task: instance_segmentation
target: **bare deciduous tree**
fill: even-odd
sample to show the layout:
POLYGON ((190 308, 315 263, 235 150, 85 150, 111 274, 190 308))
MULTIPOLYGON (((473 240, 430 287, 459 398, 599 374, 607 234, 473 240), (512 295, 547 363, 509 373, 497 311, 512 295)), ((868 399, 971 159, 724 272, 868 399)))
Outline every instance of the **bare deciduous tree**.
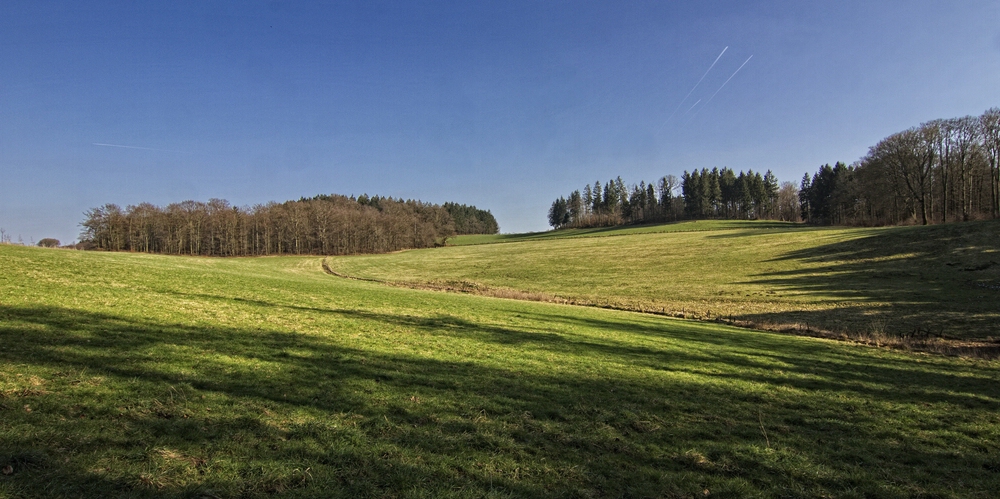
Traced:
MULTIPOLYGON (((289 254, 339 254, 384 252, 417 247, 430 247, 457 232, 451 213, 443 207, 418 201, 364 196, 358 199, 334 195, 281 203, 269 203, 240 208, 220 199, 212 199, 207 202, 186 201, 161 208, 147 203, 124 208, 110 204, 86 212, 81 239, 97 249, 211 256, 231 256, 289 254)), ((476 230, 497 232, 498 226, 490 213, 471 206, 452 205, 452 210, 457 210, 480 223, 476 230)))

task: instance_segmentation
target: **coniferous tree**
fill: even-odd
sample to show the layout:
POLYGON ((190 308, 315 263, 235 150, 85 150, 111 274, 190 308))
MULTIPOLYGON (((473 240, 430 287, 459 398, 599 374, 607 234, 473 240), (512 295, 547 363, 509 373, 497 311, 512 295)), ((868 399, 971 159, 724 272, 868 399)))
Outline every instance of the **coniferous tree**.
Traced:
POLYGON ((572 192, 567 202, 567 212, 568 210, 567 224, 576 225, 582 221, 584 214, 584 206, 583 199, 579 190, 577 190, 572 192))
POLYGON ((659 205, 664 217, 672 216, 674 205, 674 192, 679 185, 680 185, 678 179, 673 175, 668 175, 661 178, 658 185, 659 193, 659 205))
POLYGON ((805 173, 801 181, 799 191, 800 213, 801 219, 808 221, 812 220, 812 207, 810 204, 811 179, 808 173, 805 173))
POLYGON ((700 202, 698 198, 700 191, 700 175, 696 169, 692 173, 684 172, 682 176, 682 182, 681 187, 685 213, 690 218, 697 218, 697 207, 700 202))
POLYGON ((764 209, 762 218, 777 218, 777 201, 779 189, 779 185, 778 180, 771 170, 767 170, 763 178, 764 209))
POLYGON ((457 235, 468 234, 495 234, 499 232, 499 227, 495 218, 489 210, 482 210, 475 207, 462 204, 446 202, 442 206, 451 217, 454 224, 454 230, 457 235))
POLYGON ((616 200, 615 213, 620 214, 626 209, 629 201, 629 192, 622 179, 619 175, 614 182, 614 188, 616 200))
POLYGON ((706 174, 707 184, 706 188, 708 201, 708 212, 705 214, 716 218, 721 215, 722 198, 722 194, 719 175, 720 177, 719 169, 716 167, 706 174))
POLYGON ((626 185, 620 176, 601 186, 600 182, 585 186, 582 194, 576 190, 566 199, 569 221, 562 224, 577 227, 604 226, 626 223, 648 223, 682 218, 673 205, 673 191, 680 186, 681 197, 676 209, 681 209, 688 218, 779 218, 777 179, 769 169, 765 175, 751 171, 741 172, 739 177, 729 168, 714 168, 710 170, 704 168, 699 170, 684 171, 681 180, 672 175, 664 176, 656 183, 641 181, 637 184, 626 185), (581 208, 573 210, 577 197, 581 208), (590 204, 586 197, 590 191, 590 204))
POLYGON ((618 212, 619 200, 617 187, 613 179, 605 183, 603 200, 604 202, 604 212, 611 215, 616 215, 618 212))
POLYGON ((644 211, 644 217, 652 221, 659 219, 656 209, 658 205, 658 201, 656 197, 656 192, 652 182, 646 186, 646 189, 644 211))
POLYGON ((567 209, 567 202, 564 197, 560 197, 553 202, 550 208, 548 218, 550 226, 557 229, 565 225, 569 218, 569 213, 567 209))
POLYGON ((589 184, 584 187, 583 195, 584 213, 588 214, 593 211, 593 195, 589 184))

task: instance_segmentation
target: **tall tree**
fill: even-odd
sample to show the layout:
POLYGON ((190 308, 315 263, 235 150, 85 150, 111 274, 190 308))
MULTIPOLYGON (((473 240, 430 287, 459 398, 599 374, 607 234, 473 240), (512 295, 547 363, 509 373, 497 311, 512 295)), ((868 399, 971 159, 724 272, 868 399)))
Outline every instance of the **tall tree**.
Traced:
POLYGON ((599 214, 604 212, 604 201, 602 197, 602 189, 600 181, 595 181, 592 191, 593 193, 593 199, 592 210, 595 214, 599 214))
POLYGON ((778 180, 771 170, 767 170, 763 178, 762 184, 764 197, 764 208, 762 218, 773 218, 777 216, 776 209, 779 186, 778 180))
POLYGON ((550 226, 557 229, 565 225, 569 219, 569 213, 567 209, 567 202, 564 197, 560 197, 553 202, 549 210, 548 219, 550 226))
POLYGON ((577 190, 572 192, 567 202, 568 219, 568 223, 575 224, 581 221, 584 216, 584 206, 583 199, 579 190, 577 190))
POLYGON ((1000 107, 989 108, 979 119, 981 134, 983 141, 983 148, 990 170, 990 182, 991 196, 990 213, 993 218, 1000 218, 1000 107))
POLYGON ((781 183, 777 196, 777 215, 779 220, 786 221, 796 222, 800 220, 799 197, 799 190, 794 183, 785 181, 781 183))
POLYGON ((719 169, 716 167, 706 174, 703 170, 703 182, 707 179, 706 187, 708 202, 708 211, 706 214, 715 217, 720 217, 723 198, 720 182, 720 178, 719 169))
POLYGON ((698 170, 694 169, 691 173, 684 172, 682 178, 682 194, 684 202, 684 206, 686 215, 691 218, 696 218, 700 215, 699 211, 701 200, 701 176, 698 170))
POLYGON ((673 208, 674 193, 681 184, 677 177, 673 175, 666 175, 660 179, 658 184, 659 194, 659 205, 665 217, 673 212, 673 208))
POLYGON ((937 140, 938 128, 921 126, 891 135, 871 148, 867 158, 869 162, 880 163, 905 186, 913 201, 918 215, 922 224, 928 224, 928 204, 930 192, 931 171, 936 155, 934 146, 937 140))
POLYGON ((655 189, 652 183, 646 185, 646 193, 644 197, 645 201, 644 212, 644 217, 649 220, 652 221, 658 218, 657 210, 658 202, 655 189))

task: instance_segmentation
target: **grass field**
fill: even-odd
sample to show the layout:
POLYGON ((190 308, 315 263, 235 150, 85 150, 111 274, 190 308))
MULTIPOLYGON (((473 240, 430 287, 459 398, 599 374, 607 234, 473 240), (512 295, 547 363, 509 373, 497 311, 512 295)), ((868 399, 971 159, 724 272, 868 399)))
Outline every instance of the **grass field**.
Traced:
POLYGON ((712 220, 712 221, 683 222, 648 225, 584 228, 569 228, 552 231, 511 234, 483 234, 454 236, 445 240, 448 246, 463 246, 512 242, 541 241, 557 239, 600 237, 609 237, 625 235, 656 234, 711 231, 731 229, 785 229, 806 227, 799 224, 769 221, 712 220))
POLYGON ((703 221, 633 228, 572 230, 517 235, 455 237, 453 247, 380 255, 329 258, 330 268, 345 275, 416 285, 445 286, 472 291, 498 290, 589 305, 731 321, 771 329, 817 329, 835 333, 933 336, 988 341, 1000 339, 1000 225, 997 221, 917 227, 863 228, 816 227, 776 222, 703 221))
MULTIPOLYGON (((320 258, 213 259, 81 252, 0 245, 0 497, 992 497, 1000 487, 1000 362, 906 353, 627 312, 407 289, 335 278, 322 272, 320 258)), ((849 236, 819 231, 826 244, 849 244, 849 236)), ((501 252, 522 243, 478 247, 501 252)), ((593 239, 625 245, 628 237, 593 239)))

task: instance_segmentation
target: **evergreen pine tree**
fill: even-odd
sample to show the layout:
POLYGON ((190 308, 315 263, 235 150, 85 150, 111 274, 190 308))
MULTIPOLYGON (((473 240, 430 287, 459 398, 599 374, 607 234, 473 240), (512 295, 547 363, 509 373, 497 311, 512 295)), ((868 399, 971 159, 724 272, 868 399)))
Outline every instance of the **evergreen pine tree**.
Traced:
POLYGON ((560 228, 568 222, 569 216, 567 209, 567 202, 564 197, 560 197, 553 202, 550 208, 548 216, 549 224, 554 228, 560 228))
POLYGON ((708 189, 709 211, 707 214, 714 216, 720 216, 722 211, 722 193, 720 185, 720 174, 718 168, 713 168, 708 174, 708 181, 707 185, 708 189))

